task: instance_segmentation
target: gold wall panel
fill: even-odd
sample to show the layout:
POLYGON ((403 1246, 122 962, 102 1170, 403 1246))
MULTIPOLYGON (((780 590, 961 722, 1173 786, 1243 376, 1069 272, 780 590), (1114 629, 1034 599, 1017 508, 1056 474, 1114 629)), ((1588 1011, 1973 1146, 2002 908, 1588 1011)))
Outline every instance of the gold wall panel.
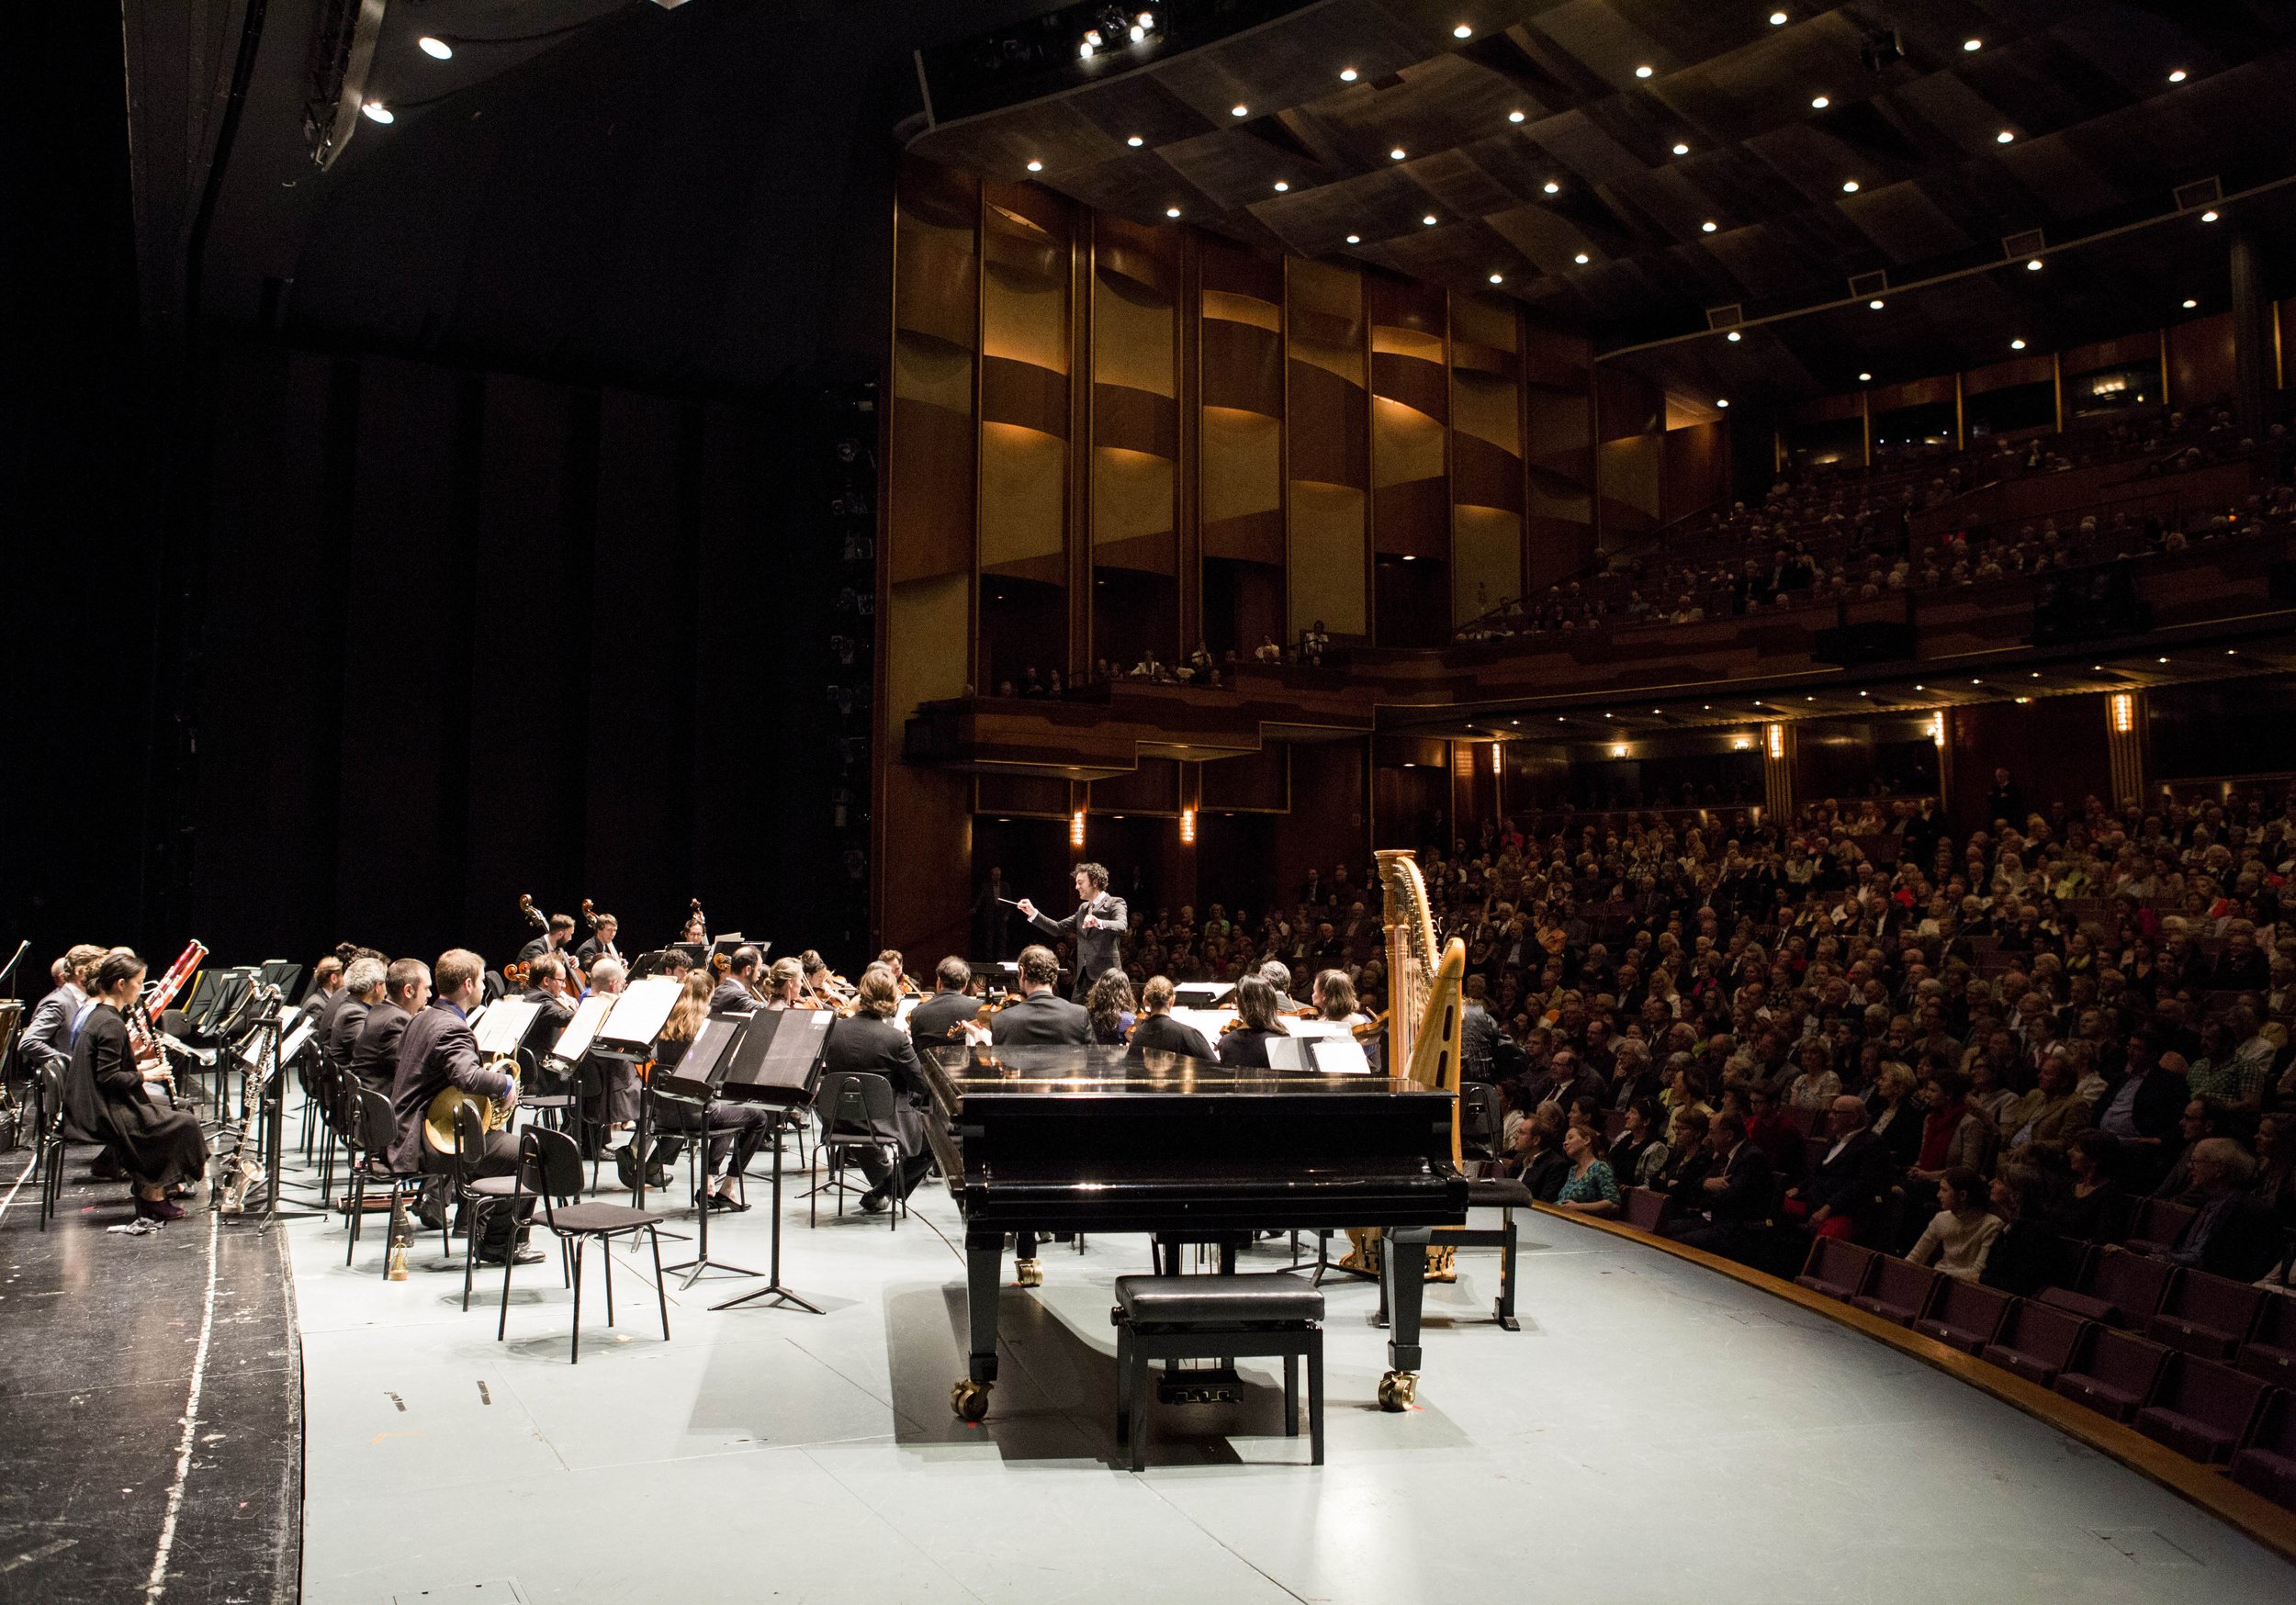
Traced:
POLYGON ((1456 508, 1452 548, 1452 618, 1455 625, 1462 624, 1522 592, 1522 519, 1515 513, 1488 507, 1462 505, 1456 508))
POLYGON ((1218 521, 1276 511, 1281 505, 1281 424, 1278 419, 1256 411, 1206 406, 1201 416, 1199 491, 1203 519, 1208 525, 1218 521))
POLYGON ((1104 269, 1097 275, 1093 295, 1093 378, 1099 385, 1120 386, 1168 398, 1177 395, 1174 339, 1175 312, 1168 299, 1155 299, 1156 292, 1128 278, 1113 276, 1104 269))
POLYGON ((1445 432, 1440 422, 1420 410, 1384 395, 1374 397, 1371 401, 1373 485, 1381 488, 1424 479, 1440 480, 1445 475, 1445 432))
MULTIPOLYGON (((1095 450, 1091 480, 1092 537, 1096 563, 1113 562, 1113 555, 1101 550, 1112 544, 1172 533, 1176 466, 1168 458, 1135 451, 1101 447, 1095 450)), ((1170 556, 1148 566, 1150 572, 1173 573, 1174 561, 1170 556)), ((1128 553, 1134 560, 1119 566, 1138 567, 1138 553, 1128 553)))
POLYGON ((1289 507, 1290 547, 1288 563, 1289 633, 1291 638, 1320 619, 1334 635, 1360 635, 1367 633, 1366 526, 1367 499, 1363 491, 1351 488, 1308 481, 1294 481, 1289 507))
POLYGON ((921 702, 962 695, 965 690, 970 611, 969 576, 954 575, 894 584, 888 589, 885 627, 887 727, 895 734, 921 702))
POLYGON ((1015 425, 985 422, 980 431, 980 560, 984 570, 1048 556, 1056 558, 1063 552, 1068 455, 1067 443, 1057 436, 1015 425))
POLYGON ((1500 448, 1513 457, 1520 453, 1519 388, 1512 382, 1479 372, 1455 370, 1452 376, 1452 424, 1456 431, 1500 448))
POLYGON ((1451 307, 1451 321, 1454 342, 1469 342, 1512 354, 1518 349, 1515 311, 1510 304, 1475 296, 1454 297, 1451 307))
POLYGON ((1282 325, 1279 307, 1257 297, 1208 287, 1201 292, 1201 317, 1208 321, 1234 322, 1263 329, 1272 333, 1280 333, 1282 325))

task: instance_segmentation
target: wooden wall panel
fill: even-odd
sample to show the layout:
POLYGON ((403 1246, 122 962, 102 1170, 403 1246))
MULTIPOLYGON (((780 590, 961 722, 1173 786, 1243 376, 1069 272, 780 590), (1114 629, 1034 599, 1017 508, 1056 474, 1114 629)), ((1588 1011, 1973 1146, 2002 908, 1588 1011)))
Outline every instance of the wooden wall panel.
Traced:
POLYGON ((2228 313, 2173 325, 2167 331, 2167 390, 2169 406, 2179 410, 2229 402, 2234 387, 2234 365, 2232 320, 2228 313))
POLYGON ((1516 512, 1484 506, 1460 505, 1456 508, 1452 546, 1452 619, 1460 625, 1521 593, 1523 521, 1516 512))
POLYGON ((1334 635, 1361 636, 1370 633, 1367 562, 1369 466, 1367 343, 1364 275, 1353 266, 1291 260, 1286 269, 1286 403, 1288 634, 1293 638, 1318 620, 1334 635))
POLYGON ((1592 346, 1585 339, 1526 330, 1524 346, 1526 477, 1525 578, 1527 589, 1536 590, 1583 566, 1594 553, 1595 533, 1592 346))
POLYGON ((1719 421, 1668 432, 1662 438, 1663 471, 1660 513, 1661 522, 1670 523, 1728 499, 1731 451, 1728 421, 1719 421))

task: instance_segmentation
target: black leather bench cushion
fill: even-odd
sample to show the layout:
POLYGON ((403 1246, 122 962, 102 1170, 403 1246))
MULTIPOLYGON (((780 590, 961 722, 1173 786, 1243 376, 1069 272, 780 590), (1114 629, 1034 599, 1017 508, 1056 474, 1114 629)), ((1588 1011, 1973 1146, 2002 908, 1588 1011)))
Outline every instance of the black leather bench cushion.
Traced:
POLYGON ((1226 1276, 1207 1274, 1168 1277, 1132 1275, 1118 1277, 1115 1286, 1120 1310, 1136 1325, 1152 1326, 1320 1321, 1324 1317, 1324 1295, 1297 1277, 1286 1273, 1262 1273, 1226 1276))

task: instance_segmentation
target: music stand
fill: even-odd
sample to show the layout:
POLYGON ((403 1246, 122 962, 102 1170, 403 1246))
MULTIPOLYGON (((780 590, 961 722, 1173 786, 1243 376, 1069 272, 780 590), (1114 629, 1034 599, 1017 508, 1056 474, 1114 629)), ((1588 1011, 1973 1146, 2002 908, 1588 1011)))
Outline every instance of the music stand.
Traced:
MULTIPOLYGON (((682 1059, 669 1072, 658 1067, 649 1088, 654 1095, 692 1105, 701 1116, 695 1162, 706 1184, 710 1135, 707 1126, 707 1107, 730 1069, 737 1043, 746 1038, 754 1016, 748 1014, 724 1013, 709 1017, 682 1059)), ((689 1272, 681 1290, 689 1289, 709 1270, 748 1278, 759 1274, 756 1271, 712 1260, 709 1251, 709 1224, 711 1213, 705 1184, 695 1198, 700 1232, 694 1258, 662 1267, 664 1273, 689 1272)))
POLYGON ((773 1157, 771 1182, 770 1272, 766 1286, 712 1307, 714 1310, 730 1309, 761 1298, 820 1315, 824 1310, 782 1285, 781 1277, 784 1159, 782 1150, 783 1123, 811 1103, 818 1083, 823 1052, 834 1015, 825 1010, 763 1011, 754 1017, 719 1086, 720 1094, 767 1105, 771 1112, 773 1157))
MULTIPOLYGON (((285 1072, 288 1064, 311 1047, 316 1023, 308 1018, 299 1019, 290 1027, 283 1027, 283 993, 276 993, 264 1018, 259 1020, 251 1041, 252 1051, 242 1060, 254 1077, 261 1125, 260 1141, 264 1149, 260 1232, 266 1232, 276 1220, 321 1218, 330 1213, 323 1204, 315 1207, 299 1200, 287 1200, 283 1174, 284 1149, 285 1072)), ((240 1218, 244 1219, 253 1206, 244 1195, 240 1202, 240 1218)))
MULTIPOLYGON (((654 1059, 654 1045, 683 991, 683 982, 669 976, 650 976, 633 983, 615 997, 588 1051, 597 1058, 628 1064, 635 1075, 637 1066, 654 1059)), ((640 1128, 636 1150, 638 1159, 636 1185, 634 1189, 634 1207, 644 1208, 647 1175, 650 1163, 650 1128, 641 1101, 640 1128)))

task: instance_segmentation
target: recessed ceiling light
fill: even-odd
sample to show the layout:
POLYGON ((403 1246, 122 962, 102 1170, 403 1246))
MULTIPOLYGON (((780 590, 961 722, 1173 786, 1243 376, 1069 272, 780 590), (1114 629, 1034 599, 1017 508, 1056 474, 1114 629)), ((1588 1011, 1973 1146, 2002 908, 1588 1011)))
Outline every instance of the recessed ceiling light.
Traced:
POLYGON ((1142 147, 1144 143, 1143 137, 1137 135, 1128 137, 1127 142, 1128 146, 1134 148, 1142 147))
POLYGON ((1231 107, 1231 116, 1239 118, 1247 117, 1249 113, 1248 105, 1239 104, 1231 107))
POLYGON ((2021 338, 2015 338, 2009 343, 2009 349, 2020 351, 2026 348, 2026 342, 2021 338))
POLYGON ((1731 403, 1726 398, 1716 398, 1716 407, 1722 409, 1727 409, 1731 403))
POLYGON ((1181 215, 1181 209, 1176 207, 1168 207, 1165 210, 1165 216, 1170 219, 1178 219, 1181 215))
POLYGON ((2169 663, 2169 658, 2166 657, 2162 657, 2157 659, 2159 664, 2166 665, 2169 663))
POLYGON ((1584 253, 1579 253, 1573 257, 1576 264, 1582 265, 1587 264, 1590 261, 1589 255, 1584 253))
POLYGON ((1488 280, 1491 284, 1497 285, 1503 282, 1503 275, 1495 272, 1488 275, 1488 280))
POLYGON ((384 103, 370 100, 364 103, 361 108, 364 115, 376 123, 387 125, 395 121, 395 116, 384 103))
POLYGON ((1844 181, 1841 186, 1843 193, 1857 193, 1860 188, 1860 183, 1853 179, 1844 181))
POLYGON ((1276 193, 1287 193, 1289 187, 1288 181, 1277 180, 1274 183, 1272 187, 1276 193))
POLYGON ((1351 244, 1357 244, 1361 242, 1361 235, 1355 233, 1351 233, 1345 237, 1345 242, 1351 244))
POLYGON ((2186 70, 2179 68, 2170 72, 2167 81, 2173 84, 2184 82, 2188 76, 2186 70))
POLYGON ((2013 131, 2009 129, 2002 129, 1997 133, 1997 142, 2002 144, 2013 142, 2015 136, 2013 131))
POLYGON ((1691 148, 1685 143, 1678 142, 1672 146, 1672 153, 1678 156, 1686 155, 1691 148))
POLYGON ((2028 271, 2037 272, 2042 270, 2043 265, 2042 259, 2033 258, 2029 260, 2025 265, 2028 271))
POLYGON ((452 46, 445 40, 433 36, 424 35, 417 40, 418 48, 425 54, 436 60, 445 61, 453 58, 452 46))
POLYGON ((2198 304, 2195 298, 2188 297, 2182 301, 2182 309, 2196 309, 2198 304))
POLYGON ((1982 48, 1983 40, 1979 38, 1972 38, 1964 39, 1963 49, 1966 51, 1975 51, 1982 48))
POLYGON ((1433 226, 1438 222, 1438 217, 1434 214, 1426 214, 1422 217, 1423 225, 1433 226))
POLYGON ((1885 304, 1883 299, 1877 297, 1869 300, 1868 304, 1869 309, 1877 311, 1883 309, 1885 304))
POLYGON ((1858 379, 1862 382, 1872 382, 1873 375, 1869 372, 1861 371, 1858 376, 1858 379))
POLYGON ((2212 223, 2220 219, 2217 210, 2210 209, 2201 214, 2200 220, 2205 223, 2212 223))
POLYGON ((1824 109, 1829 106, 1829 96, 1821 94, 1813 97, 1810 103, 1813 109, 1824 109))
POLYGON ((1043 171, 1043 163, 1040 160, 1031 160, 1027 164, 1027 170, 1031 173, 1038 173, 1043 171))
POLYGON ((1551 196, 1559 193, 1560 187, 1558 182, 1550 180, 1545 183, 1542 187, 1544 193, 1551 196))
POLYGON ((1653 76, 1654 69, 1649 64, 1638 65, 1635 71, 1635 76, 1639 79, 1648 79, 1653 76))
POLYGON ((1508 120, 1512 123, 1519 124, 1525 120, 1525 113, 1516 108, 1508 114, 1508 120))
POLYGON ((1710 233, 1717 231, 1718 226, 1714 220, 1707 220, 1702 223, 1702 232, 1710 233))
POLYGON ((1472 37, 1473 30, 1470 25, 1465 23, 1461 23, 1455 26, 1452 31, 1455 37, 1463 39, 1472 37))
POLYGON ((1405 159, 1407 153, 1403 148, 1400 147, 1390 148, 1389 154, 1391 160, 1401 161, 1405 159))
POLYGON ((1788 14, 1784 11, 1773 11, 1769 17, 1770 23, 1773 26, 1784 26, 1789 20, 1788 14))
POLYGON ((1734 343, 1740 342, 1742 337, 1739 331, 1732 331, 1726 335, 1727 342, 1734 343))
POLYGON ((1352 83, 1357 80, 1358 74, 1356 70, 1351 67, 1342 69, 1338 75, 1341 81, 1345 83, 1352 83))

